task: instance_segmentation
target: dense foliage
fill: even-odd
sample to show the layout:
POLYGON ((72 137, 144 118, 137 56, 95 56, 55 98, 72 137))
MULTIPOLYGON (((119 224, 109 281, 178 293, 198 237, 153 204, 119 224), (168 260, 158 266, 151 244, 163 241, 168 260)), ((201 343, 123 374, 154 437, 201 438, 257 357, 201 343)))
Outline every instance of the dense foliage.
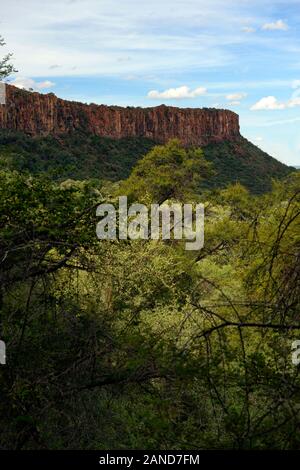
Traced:
MULTIPOLYGON (((7 77, 11 74, 18 71, 14 68, 14 67, 11 62, 12 55, 13 54, 9 53, 4 56, 5 57, 0 58, 0 80, 1 80, 7 77)), ((5 42, 2 36, 0 34, 0 47, 4 46, 5 42)))
POLYGON ((267 449, 296 449, 300 446, 299 417, 300 382, 299 368, 291 363, 291 342, 300 338, 299 323, 300 192, 299 173, 293 173, 282 182, 274 182, 272 192, 259 196, 251 195, 240 183, 199 194, 197 185, 209 169, 200 150, 185 151, 175 140, 165 147, 154 148, 136 167, 126 182, 116 183, 71 180, 56 182, 45 176, 33 176, 7 167, 0 172, 0 336, 7 344, 7 364, 0 367, 0 447, 7 449, 194 449, 212 448, 267 449), (205 247, 197 252, 185 251, 183 242, 176 240, 98 241, 95 234, 97 203, 116 198, 124 188, 134 201, 148 194, 157 200, 191 198, 205 197, 205 247))
MULTIPOLYGON (((69 178, 81 180, 95 178, 116 181, 128 178, 131 170, 140 159, 156 145, 152 140, 144 138, 130 138, 117 140, 109 138, 104 138, 82 132, 76 132, 59 136, 33 137, 7 130, 0 130, 0 167, 14 169, 18 171, 26 171, 36 175, 47 173, 51 178, 57 181, 62 181, 69 178)), ((272 178, 283 178, 294 170, 279 162, 242 137, 237 142, 224 142, 207 145, 203 150, 206 159, 214 165, 214 172, 202 179, 200 188, 218 188, 225 187, 231 183, 240 182, 253 193, 260 194, 271 190, 272 178)))
POLYGON ((151 140, 143 138, 132 138, 116 140, 78 132, 57 137, 51 136, 33 138, 16 132, 0 130, 0 166, 36 175, 40 175, 45 173, 54 180, 61 181, 69 178, 81 180, 93 178, 106 179, 117 181, 128 177, 131 169, 139 159, 151 149, 154 144, 151 140))
POLYGON ((205 147, 205 158, 213 164, 216 171, 214 178, 205 182, 204 186, 210 188, 214 187, 219 188, 231 183, 239 182, 245 186, 250 191, 255 194, 261 194, 272 189, 272 178, 281 178, 288 175, 294 169, 287 166, 272 157, 249 141, 242 137, 238 142, 226 142, 215 144, 211 144, 205 147))

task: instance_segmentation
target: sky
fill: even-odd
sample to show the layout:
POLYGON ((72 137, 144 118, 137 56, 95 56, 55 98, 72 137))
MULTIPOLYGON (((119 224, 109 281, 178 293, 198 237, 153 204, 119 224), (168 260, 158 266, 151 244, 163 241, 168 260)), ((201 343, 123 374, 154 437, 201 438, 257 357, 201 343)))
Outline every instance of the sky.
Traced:
POLYGON ((0 0, 0 32, 7 44, 0 53, 13 52, 13 62, 18 71, 9 81, 19 87, 32 88, 42 93, 52 92, 61 98, 90 103, 127 106, 156 106, 160 104, 183 107, 212 107, 230 109, 239 114, 242 134, 271 155, 289 165, 300 165, 300 0, 131 0, 9 0, 0 0))

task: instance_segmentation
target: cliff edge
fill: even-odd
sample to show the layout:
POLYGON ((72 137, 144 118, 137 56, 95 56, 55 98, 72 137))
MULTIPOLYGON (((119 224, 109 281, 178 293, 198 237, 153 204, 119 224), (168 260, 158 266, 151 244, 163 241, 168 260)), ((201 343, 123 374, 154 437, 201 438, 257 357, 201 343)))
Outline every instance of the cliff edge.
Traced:
POLYGON ((186 145, 207 145, 214 142, 233 141, 239 140, 240 136, 239 123, 239 116, 233 111, 203 108, 179 108, 162 105, 149 108, 139 108, 87 104, 60 99, 52 93, 43 94, 21 90, 11 85, 5 84, 5 104, 0 104, 0 129, 4 129, 23 132, 32 136, 58 135, 71 133, 75 131, 82 131, 102 137, 109 137, 117 139, 132 137, 144 137, 163 144, 172 138, 178 138, 186 145))

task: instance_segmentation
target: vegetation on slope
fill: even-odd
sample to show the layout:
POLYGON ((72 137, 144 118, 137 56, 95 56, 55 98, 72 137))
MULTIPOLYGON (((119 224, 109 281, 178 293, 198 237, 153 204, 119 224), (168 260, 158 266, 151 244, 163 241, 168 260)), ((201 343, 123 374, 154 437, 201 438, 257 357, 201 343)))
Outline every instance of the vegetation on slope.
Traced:
MULTIPOLYGON (((52 136, 35 138, 19 133, 1 130, 0 135, 0 165, 21 171, 27 171, 36 175, 46 173, 55 180, 62 181, 69 178, 82 180, 91 178, 104 179, 115 181, 127 178, 136 162, 156 144, 152 141, 144 138, 132 138, 117 140, 81 133, 74 133, 56 138, 52 136)), ((292 169, 274 159, 246 140, 242 138, 237 142, 225 142, 217 144, 211 144, 203 149, 205 158, 213 164, 215 174, 204 181, 201 187, 210 188, 224 187, 230 183, 240 182, 253 193, 262 193, 271 189, 272 178, 281 178, 287 175, 292 169)))
POLYGON ((104 138, 89 134, 79 133, 64 135, 59 138, 52 136, 34 138, 20 133, 1 130, 0 135, 0 165, 21 171, 27 171, 35 175, 46 174, 55 180, 62 181, 69 178, 82 180, 91 178, 106 179, 116 181, 128 177, 131 169, 139 159, 155 145, 151 140, 142 138, 132 138, 116 140, 108 138, 104 138))
MULTIPOLYGON (((7 365, 0 367, 0 447, 6 449, 217 449, 298 449, 300 444, 299 421, 299 368, 291 363, 291 344, 300 334, 299 318, 300 280, 299 261, 300 175, 296 173, 275 184, 271 193, 255 197, 239 184, 206 193, 205 247, 199 251, 187 252, 179 240, 98 241, 95 235, 95 205, 116 196, 114 184, 98 187, 88 181, 59 183, 41 176, 33 176, 6 169, 0 172, 0 303, 1 337, 7 344, 7 365)), ((198 200, 188 168, 193 156, 174 141, 164 148, 164 160, 157 148, 138 165, 143 177, 138 180, 135 173, 123 184, 133 199, 144 193, 145 184, 150 197, 160 197, 175 171, 177 176, 172 198, 182 198, 182 186, 191 199, 198 200), (149 170, 149 161, 157 170, 157 178, 149 170)))
POLYGON ((294 169, 287 166, 272 157, 244 138, 242 137, 238 142, 227 142, 216 144, 210 144, 204 148, 205 157, 208 161, 212 162, 216 173, 213 179, 206 182, 206 187, 214 188, 222 187, 230 183, 234 183, 239 182, 250 190, 251 192, 260 194, 270 190, 272 185, 272 178, 278 179, 287 175, 294 169))

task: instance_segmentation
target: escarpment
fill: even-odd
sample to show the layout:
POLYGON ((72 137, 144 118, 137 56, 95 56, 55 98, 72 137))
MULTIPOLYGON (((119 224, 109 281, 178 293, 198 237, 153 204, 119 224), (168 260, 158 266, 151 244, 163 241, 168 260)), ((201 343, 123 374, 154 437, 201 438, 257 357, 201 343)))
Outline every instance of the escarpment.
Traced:
POLYGON ((0 104, 0 129, 5 129, 23 132, 32 136, 58 135, 81 131, 104 137, 109 137, 117 139, 131 137, 145 137, 157 142, 164 143, 173 138, 178 138, 186 145, 205 145, 216 142, 240 140, 239 116, 233 111, 203 108, 180 108, 162 105, 148 108, 139 108, 87 104, 60 99, 52 93, 43 94, 21 90, 11 85, 5 84, 5 104, 0 104))

